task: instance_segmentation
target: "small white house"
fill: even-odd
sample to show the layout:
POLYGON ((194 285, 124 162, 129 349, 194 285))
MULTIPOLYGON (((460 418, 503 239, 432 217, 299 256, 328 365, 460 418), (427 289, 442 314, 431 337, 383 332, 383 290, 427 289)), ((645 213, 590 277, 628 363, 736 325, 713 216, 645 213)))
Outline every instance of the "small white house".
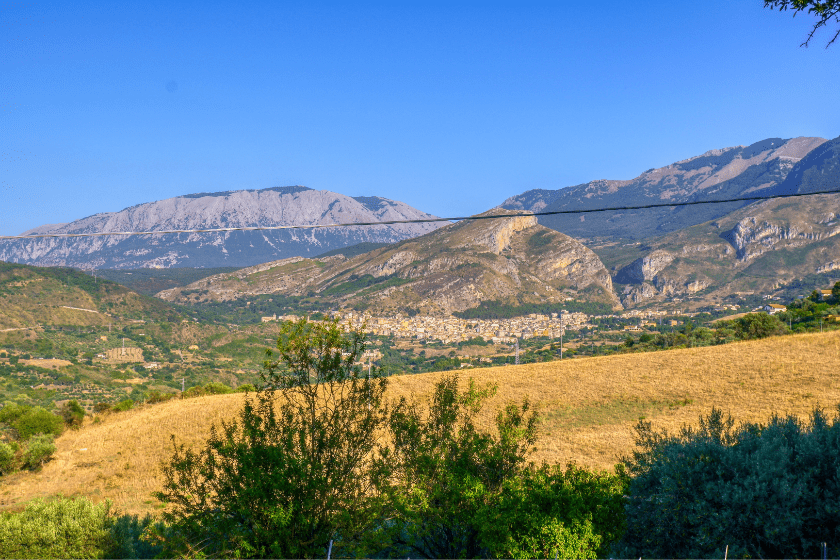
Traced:
POLYGON ((778 304, 771 303, 764 306, 763 309, 766 312, 771 315, 773 315, 777 313, 786 311, 786 306, 778 304))

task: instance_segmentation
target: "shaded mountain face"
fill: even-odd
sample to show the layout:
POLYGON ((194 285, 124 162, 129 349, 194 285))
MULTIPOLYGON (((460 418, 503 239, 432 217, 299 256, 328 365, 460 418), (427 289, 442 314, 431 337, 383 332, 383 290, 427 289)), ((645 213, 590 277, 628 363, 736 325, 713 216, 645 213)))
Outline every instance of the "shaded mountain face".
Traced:
POLYGON ((296 258, 283 260, 203 279, 188 286, 160 292, 157 296, 168 301, 189 302, 215 300, 228 301, 259 294, 280 294, 288 296, 317 295, 332 307, 364 309, 376 314, 394 314, 412 309, 427 315, 444 316, 476 307, 486 301, 520 304, 552 302, 563 303, 567 298, 615 305, 619 302, 613 293, 610 275, 595 253, 572 238, 539 225, 534 217, 522 217, 473 221, 448 225, 431 233, 348 259, 343 254, 313 259, 296 258))
MULTIPOLYGON (((507 199, 501 206, 506 209, 517 209, 531 211, 554 211, 681 202, 708 199, 720 199, 777 193, 800 160, 826 143, 826 139, 801 137, 788 140, 773 138, 750 145, 715 150, 662 168, 649 170, 631 181, 602 180, 557 190, 532 190, 507 199)), ((748 204, 748 202, 684 207, 621 211, 539 217, 541 224, 577 238, 590 240, 623 239, 637 240, 665 234, 721 217, 748 204)))
MULTIPOLYGON (((616 270, 615 281, 624 285, 620 293, 626 306, 702 293, 715 300, 737 292, 769 293, 796 280, 811 277, 823 282, 825 287, 840 279, 840 193, 770 200, 752 204, 713 221, 698 225, 652 240, 646 240, 641 256, 616 270)), ((808 193, 826 190, 840 190, 840 137, 824 143, 797 163, 776 190, 785 193, 808 193)))
MULTIPOLYGON (((0 240, 0 260, 46 266, 128 269, 150 267, 242 267, 293 256, 310 256, 360 243, 391 243, 424 234, 440 227, 441 223, 423 223, 319 229, 205 233, 162 234, 143 236, 112 236, 60 239, 0 240)), ((66 224, 39 227, 26 233, 73 233, 202 229, 295 225, 307 225, 435 218, 401 202, 378 197, 348 197, 340 194, 296 186, 265 189, 192 194, 130 207, 119 212, 98 214, 66 224)))

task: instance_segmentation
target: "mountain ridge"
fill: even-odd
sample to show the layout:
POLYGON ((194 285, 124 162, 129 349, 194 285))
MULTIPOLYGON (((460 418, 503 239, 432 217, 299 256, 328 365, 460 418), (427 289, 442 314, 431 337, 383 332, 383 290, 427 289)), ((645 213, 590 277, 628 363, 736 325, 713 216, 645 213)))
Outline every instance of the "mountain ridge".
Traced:
MULTIPOLYGON (((71 266, 82 268, 198 267, 247 266, 291 256, 308 256, 361 243, 390 243, 417 236, 440 227, 439 222, 358 227, 168 234, 139 237, 105 236, 75 238, 71 246, 63 239, 0 240, 0 260, 46 266, 71 266)), ((437 218, 401 202, 375 196, 355 197, 299 186, 253 190, 225 191, 187 195, 131 206, 120 211, 99 213, 65 224, 35 228, 27 233, 69 233, 209 229, 247 227, 267 227, 423 219, 437 218)))

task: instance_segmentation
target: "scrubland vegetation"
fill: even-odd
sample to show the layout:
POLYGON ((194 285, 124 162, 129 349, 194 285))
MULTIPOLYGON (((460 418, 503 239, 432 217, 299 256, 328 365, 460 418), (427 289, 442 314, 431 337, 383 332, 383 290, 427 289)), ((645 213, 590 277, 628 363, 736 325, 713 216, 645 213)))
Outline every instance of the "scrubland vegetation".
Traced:
POLYGON ((248 397, 211 385, 197 398, 126 407, 123 412, 103 412, 75 431, 72 409, 57 417, 63 430, 51 460, 40 466, 3 476, 3 506, 36 508, 29 513, 8 513, 0 523, 24 523, 25 515, 44 516, 39 497, 58 511, 72 501, 49 501, 57 495, 84 497, 102 509, 106 497, 114 503, 102 522, 91 556, 132 557, 151 555, 325 556, 332 540, 332 556, 401 556, 588 557, 614 555, 715 557, 728 544, 731 556, 804 556, 818 553, 821 541, 836 551, 830 537, 836 516, 824 508, 834 501, 832 466, 840 455, 832 446, 839 423, 830 411, 840 400, 834 377, 840 363, 840 334, 833 332, 776 337, 716 346, 474 370, 459 381, 447 374, 383 377, 374 368, 372 378, 352 368, 353 340, 313 337, 311 324, 296 332, 288 324, 260 390, 248 397), (744 521, 743 512, 767 507, 769 517, 744 521), (655 537, 665 519, 674 526, 673 538, 655 537), (324 468, 350 459, 349 470, 324 468), (329 393, 332 382, 350 393, 329 393), (338 413, 338 432, 327 429, 338 413), (354 419, 367 429, 348 430, 354 419), (355 402, 342 408, 329 404, 355 402), (133 527, 118 534, 115 527, 133 527))

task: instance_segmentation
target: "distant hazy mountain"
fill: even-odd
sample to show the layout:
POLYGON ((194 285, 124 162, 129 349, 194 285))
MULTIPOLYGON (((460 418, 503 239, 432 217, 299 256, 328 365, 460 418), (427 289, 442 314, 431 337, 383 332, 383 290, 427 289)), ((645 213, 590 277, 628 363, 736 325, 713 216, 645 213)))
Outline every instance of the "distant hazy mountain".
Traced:
POLYGON ((199 280, 185 287, 163 291, 157 295, 165 300, 187 303, 236 300, 262 294, 277 294, 287 296, 317 296, 326 307, 363 309, 382 314, 402 312, 411 309, 424 314, 442 316, 475 308, 483 304, 519 306, 532 304, 566 306, 567 300, 606 304, 607 309, 618 304, 608 272, 596 254, 572 238, 539 225, 532 216, 459 222, 419 237, 350 258, 338 255, 308 259, 287 259, 199 280))
MULTIPOLYGON (((440 222, 415 224, 316 229, 213 233, 164 234, 144 236, 118 236, 0 241, 0 260, 45 266, 130 269, 148 267, 242 267, 294 256, 310 256, 360 243, 391 243, 421 235, 442 226, 440 222)), ((435 217, 400 202, 378 197, 351 197, 331 192, 293 186, 264 189, 192 194, 134 206, 118 212, 97 214, 70 223, 39 227, 26 233, 71 233, 168 230, 368 222, 433 218, 435 217)))
MULTIPOLYGON (((657 169, 650 169, 633 180, 601 180, 556 190, 532 190, 510 198, 501 204, 502 208, 535 211, 553 211, 641 205, 709 199, 722 199, 758 194, 768 194, 792 187, 785 180, 799 161, 826 142, 823 138, 802 137, 786 140, 774 137, 751 145, 712 150, 704 154, 657 169)), ((641 239, 665 234, 721 217, 749 203, 730 203, 644 210, 607 212, 540 217, 540 223, 574 237, 591 240, 621 239, 641 239)))

